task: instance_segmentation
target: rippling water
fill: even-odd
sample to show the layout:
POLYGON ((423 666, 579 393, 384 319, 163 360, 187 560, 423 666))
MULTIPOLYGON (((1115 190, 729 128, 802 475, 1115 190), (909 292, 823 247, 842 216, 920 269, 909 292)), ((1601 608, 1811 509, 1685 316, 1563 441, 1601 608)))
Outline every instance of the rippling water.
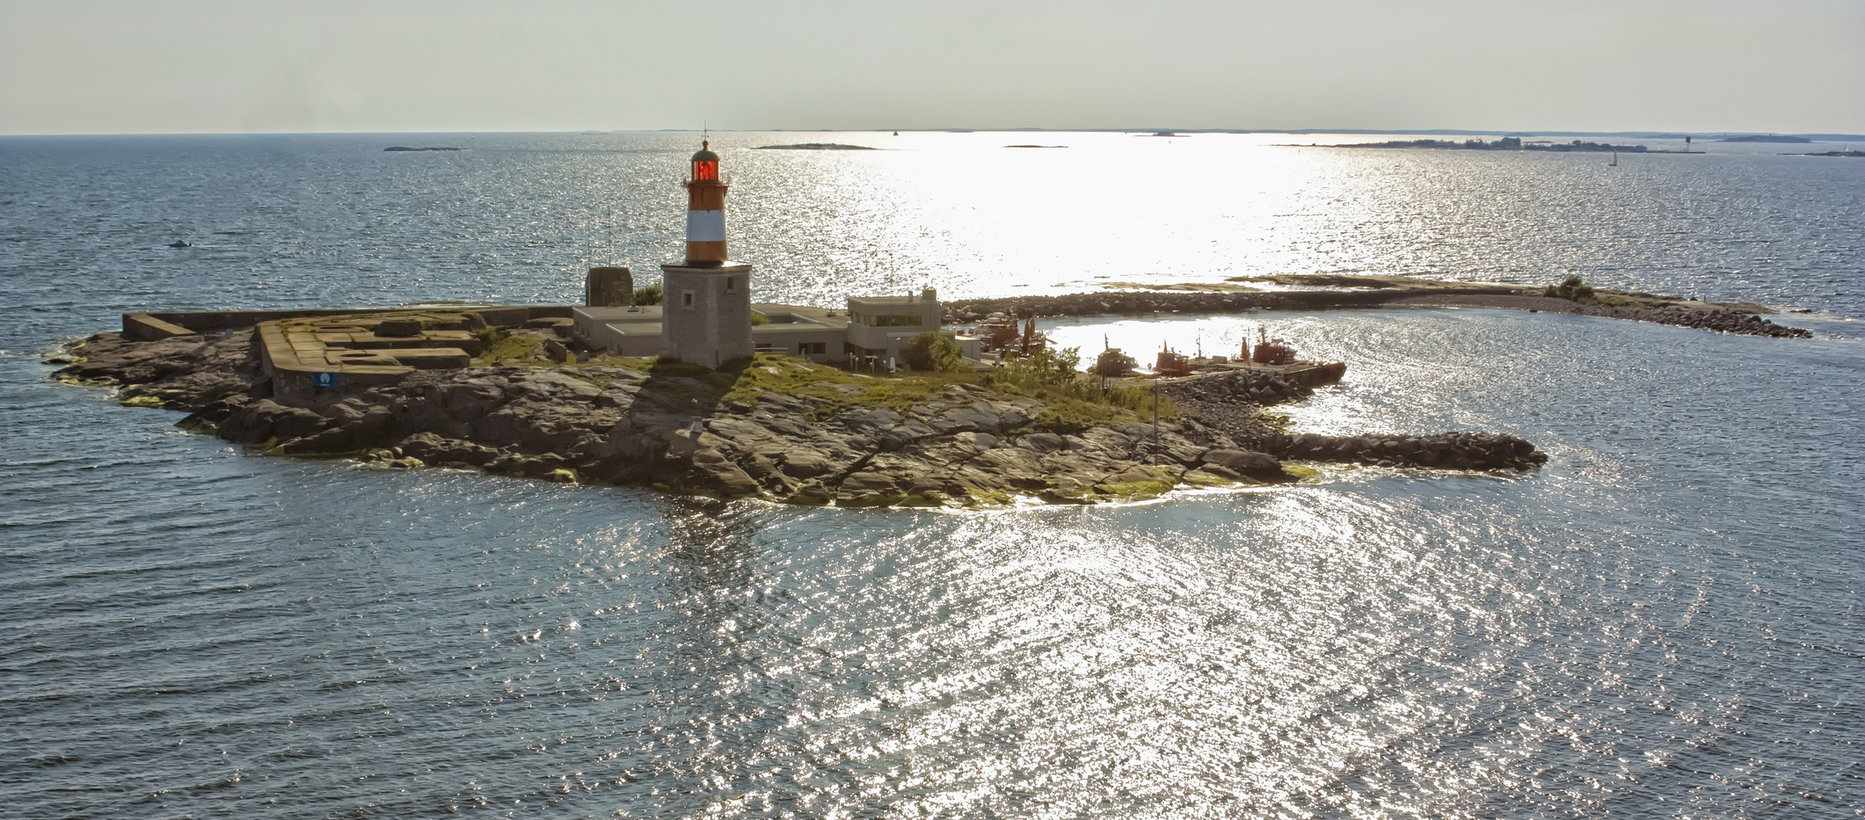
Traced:
POLYGON ((0 319, 0 613, 11 629, 0 645, 0 798, 13 816, 1210 816, 1854 816, 1865 811, 1861 407, 1865 164, 1712 146, 1710 156, 1538 156, 1279 148, 1295 138, 1022 134, 724 135, 735 254, 759 264, 762 297, 830 303, 842 291, 937 284, 945 295, 989 295, 1278 272, 1369 272, 1539 282, 1577 271, 1596 283, 1808 307, 1815 340, 1763 340, 1599 319, 1477 310, 1402 310, 1057 323, 1067 344, 1229 349, 1264 321, 1309 353, 1350 362, 1348 381, 1287 412, 1304 431, 1491 429, 1529 437, 1553 456, 1540 472, 1508 478, 1334 467, 1302 487, 1186 496, 1138 506, 955 514, 723 504, 442 471, 386 472, 335 462, 262 458, 168 426, 176 414, 114 407, 102 393, 50 383, 36 354, 134 308, 573 300, 585 257, 616 258, 643 271, 678 254, 681 166, 691 135, 0 139, 0 274, 16 306, 0 319), (887 153, 748 152, 743 146, 806 141, 885 143, 887 153), (460 154, 382 154, 384 144, 458 144, 460 154))

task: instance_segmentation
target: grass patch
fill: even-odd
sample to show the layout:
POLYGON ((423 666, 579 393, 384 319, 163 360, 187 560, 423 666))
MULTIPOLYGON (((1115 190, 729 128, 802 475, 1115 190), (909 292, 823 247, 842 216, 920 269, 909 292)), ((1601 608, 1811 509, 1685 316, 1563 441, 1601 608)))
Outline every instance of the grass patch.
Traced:
POLYGON ((716 388, 720 399, 751 401, 766 392, 814 399, 827 403, 826 414, 844 407, 876 406, 905 411, 954 384, 977 384, 980 378, 968 373, 910 373, 886 376, 876 376, 854 373, 780 354, 758 353, 742 369, 713 371, 685 365, 673 365, 687 370, 678 375, 709 383, 716 388))
POLYGON ((535 363, 543 341, 533 338, 498 335, 495 342, 486 346, 481 356, 473 360, 473 364, 479 366, 491 366, 535 363))
MULTIPOLYGON (((871 375, 846 371, 783 354, 759 353, 716 370, 676 361, 600 357, 589 363, 617 365, 649 373, 642 389, 707 407, 733 402, 754 403, 767 393, 800 398, 815 404, 811 419, 819 421, 851 408, 880 407, 907 414, 955 385, 977 385, 1003 396, 1029 397, 1047 405, 1030 425, 1031 429, 1075 435, 1095 427, 1150 421, 1154 397, 1150 388, 1126 387, 1103 388, 1098 379, 1052 369, 1039 380, 1023 381, 970 372, 905 372, 889 375, 871 375)), ((1159 403, 1161 418, 1176 418, 1179 410, 1162 396, 1159 403)))

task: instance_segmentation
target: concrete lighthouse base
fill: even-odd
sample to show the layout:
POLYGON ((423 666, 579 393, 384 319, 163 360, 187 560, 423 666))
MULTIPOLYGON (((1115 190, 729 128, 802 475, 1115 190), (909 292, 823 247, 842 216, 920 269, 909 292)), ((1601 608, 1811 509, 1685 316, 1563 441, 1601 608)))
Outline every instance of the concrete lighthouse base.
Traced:
POLYGON ((751 334, 750 284, 751 264, 728 262, 713 266, 663 265, 663 321, 662 356, 715 369, 727 361, 750 356, 754 349, 751 334))

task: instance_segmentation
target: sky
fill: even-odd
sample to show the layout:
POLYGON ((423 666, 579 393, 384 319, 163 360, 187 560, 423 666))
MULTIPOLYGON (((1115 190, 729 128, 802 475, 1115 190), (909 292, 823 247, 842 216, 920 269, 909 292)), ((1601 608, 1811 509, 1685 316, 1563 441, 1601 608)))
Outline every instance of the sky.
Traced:
POLYGON ((1151 0, 1119 3, 1102 0, 686 0, 677 3, 618 0, 0 0, 0 134, 132 133, 562 131, 712 128, 716 130, 1079 129, 1402 130, 1865 133, 1865 0, 1151 0))

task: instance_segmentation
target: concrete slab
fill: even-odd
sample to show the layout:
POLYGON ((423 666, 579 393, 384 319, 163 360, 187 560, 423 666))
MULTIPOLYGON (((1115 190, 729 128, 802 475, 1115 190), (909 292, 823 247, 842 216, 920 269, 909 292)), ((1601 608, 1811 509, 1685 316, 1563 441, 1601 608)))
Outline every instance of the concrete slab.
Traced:
POLYGON ((462 349, 450 347, 399 349, 393 350, 389 355, 402 365, 419 369, 440 369, 463 368, 470 365, 471 357, 462 349))

